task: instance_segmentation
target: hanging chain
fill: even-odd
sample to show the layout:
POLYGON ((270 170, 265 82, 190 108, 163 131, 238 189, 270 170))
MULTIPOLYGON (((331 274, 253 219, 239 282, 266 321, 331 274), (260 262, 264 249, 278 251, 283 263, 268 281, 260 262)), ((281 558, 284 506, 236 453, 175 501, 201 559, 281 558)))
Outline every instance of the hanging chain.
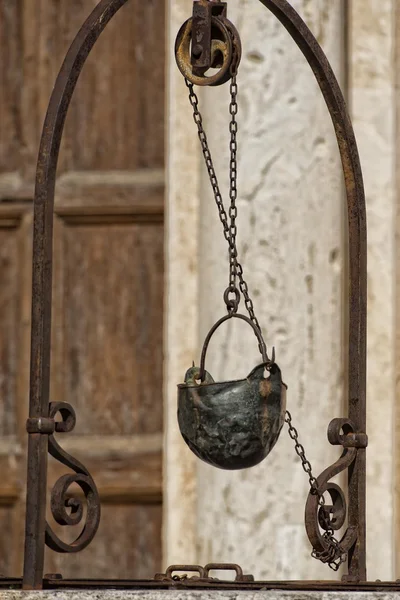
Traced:
MULTIPOLYGON (((202 116, 199 110, 199 101, 192 83, 184 78, 189 91, 189 100, 193 110, 193 117, 196 124, 205 162, 223 230, 223 234, 229 245, 229 261, 230 265, 229 284, 224 297, 229 312, 237 312, 240 297, 235 280, 239 279, 239 288, 244 298, 247 311, 251 320, 259 331, 262 338, 261 328, 254 311, 254 306, 250 296, 248 286, 245 280, 242 266, 238 259, 238 255, 236 242, 237 230, 236 222, 237 214, 237 133, 238 129, 236 117, 238 110, 237 98, 238 88, 236 78, 237 70, 234 65, 231 70, 230 91, 230 104, 229 109, 231 117, 229 126, 230 136, 230 164, 229 193, 230 199, 229 218, 224 206, 210 150, 206 133, 204 129, 202 116), (229 297, 229 294, 234 294, 236 298, 229 297)), ((289 411, 286 411, 285 421, 288 426, 289 435, 295 443, 295 451, 301 461, 303 469, 308 476, 311 493, 318 495, 319 514, 321 518, 324 531, 323 537, 329 548, 321 553, 313 549, 312 556, 326 564, 335 571, 347 560, 347 554, 341 547, 339 542, 334 536, 334 531, 325 508, 325 500, 323 494, 319 491, 317 479, 313 476, 311 462, 306 458, 304 446, 299 442, 298 433, 292 422, 292 417, 289 411)))
MULTIPOLYGON (((203 120, 198 106, 199 102, 192 83, 185 79, 186 84, 189 90, 189 98, 193 111, 193 117, 196 124, 204 158, 216 204, 218 209, 219 217, 223 227, 223 234, 229 245, 230 261, 230 280, 229 291, 236 289, 236 276, 239 281, 239 288, 244 298, 246 308, 250 318, 261 333, 261 328, 254 311, 254 307, 244 275, 242 266, 238 260, 236 241, 237 228, 235 223, 237 214, 236 200, 237 196, 237 161, 236 157, 237 147, 236 135, 237 131, 237 123, 236 119, 237 109, 237 86, 235 74, 233 82, 231 79, 231 94, 230 111, 231 115, 230 130, 231 135, 230 146, 231 153, 230 166, 230 196, 231 200, 230 213, 230 225, 228 221, 228 216, 224 206, 212 158, 203 124, 203 120)), ((238 299, 228 301, 228 309, 237 311, 238 299)))
POLYGON ((311 492, 317 495, 319 508, 318 515, 321 519, 324 532, 323 537, 328 546, 327 550, 320 552, 313 549, 312 556, 317 559, 322 561, 323 563, 327 563, 332 570, 337 571, 341 565, 347 560, 347 552, 344 551, 339 542, 334 536, 334 531, 331 524, 330 519, 325 507, 325 499, 323 493, 320 492, 317 481, 312 472, 312 466, 306 456, 304 447, 299 441, 299 437, 298 432, 292 423, 292 417, 290 412, 286 411, 285 421, 288 426, 288 434, 295 443, 295 451, 301 461, 303 469, 308 476, 311 492))
POLYGON ((229 215, 230 219, 229 234, 229 254, 230 266, 229 289, 229 293, 235 293, 236 289, 237 269, 238 256, 236 243, 237 229, 236 223, 237 213, 237 208, 236 204, 237 198, 237 132, 238 128, 236 119, 236 115, 238 111, 237 94, 236 69, 232 73, 230 84, 230 105, 229 109, 231 116, 231 120, 229 125, 230 137, 230 170, 229 192, 230 200, 229 215))

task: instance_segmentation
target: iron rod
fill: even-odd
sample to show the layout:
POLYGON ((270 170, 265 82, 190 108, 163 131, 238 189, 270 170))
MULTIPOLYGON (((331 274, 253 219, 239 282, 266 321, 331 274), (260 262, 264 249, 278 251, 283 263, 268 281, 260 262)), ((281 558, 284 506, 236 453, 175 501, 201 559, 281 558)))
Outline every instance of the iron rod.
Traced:
MULTIPOLYGON (((29 417, 47 417, 49 410, 51 324, 53 243, 53 219, 56 173, 60 147, 65 120, 73 93, 84 64, 97 39, 116 12, 125 4, 128 0, 102 0, 95 8, 78 33, 68 51, 55 84, 44 123, 38 158, 34 205, 33 260, 31 350, 30 394, 29 417)), ((46 522, 45 518, 46 504, 48 435, 33 433, 29 433, 26 513, 26 524, 23 585, 24 589, 38 589, 42 588, 46 522)))

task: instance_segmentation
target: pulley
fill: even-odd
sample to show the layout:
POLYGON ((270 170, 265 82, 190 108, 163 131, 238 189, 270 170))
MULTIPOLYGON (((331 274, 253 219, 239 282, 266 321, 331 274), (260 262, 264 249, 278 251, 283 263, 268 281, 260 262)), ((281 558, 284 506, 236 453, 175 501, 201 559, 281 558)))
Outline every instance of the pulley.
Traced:
POLYGON ((230 79, 233 65, 237 70, 241 57, 241 44, 239 34, 231 22, 226 18, 227 12, 227 3, 207 0, 196 0, 193 5, 193 16, 184 23, 178 33, 175 45, 175 53, 177 64, 185 79, 194 84, 201 86, 218 86, 224 84, 230 79), (207 74, 211 69, 217 72, 207 74))

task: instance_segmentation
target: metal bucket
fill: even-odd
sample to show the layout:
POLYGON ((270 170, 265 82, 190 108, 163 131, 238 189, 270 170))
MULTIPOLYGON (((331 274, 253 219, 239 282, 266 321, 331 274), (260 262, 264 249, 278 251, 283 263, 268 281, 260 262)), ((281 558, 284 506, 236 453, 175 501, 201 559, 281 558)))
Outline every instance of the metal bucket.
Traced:
POLYGON ((185 376, 185 383, 178 385, 178 421, 181 433, 189 448, 202 460, 215 467, 230 470, 244 469, 257 465, 269 454, 277 441, 284 421, 286 406, 286 385, 282 382, 281 371, 276 363, 268 359, 259 331, 247 317, 237 314, 231 314, 219 321, 211 330, 205 341, 202 354, 201 366, 189 369, 185 376), (224 382, 215 382, 209 373, 204 369, 205 355, 210 338, 220 324, 232 317, 241 318, 251 325, 259 341, 263 356, 263 363, 254 368, 246 379, 224 382))

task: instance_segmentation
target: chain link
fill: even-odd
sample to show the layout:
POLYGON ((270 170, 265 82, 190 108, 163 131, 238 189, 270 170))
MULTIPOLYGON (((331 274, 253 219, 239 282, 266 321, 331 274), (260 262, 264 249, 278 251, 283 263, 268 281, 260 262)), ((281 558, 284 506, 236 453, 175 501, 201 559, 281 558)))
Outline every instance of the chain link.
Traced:
POLYGON ((236 287, 237 269, 237 249, 236 244, 237 228, 236 224, 237 212, 237 208, 236 204, 237 198, 237 133, 238 127, 236 117, 238 111, 236 74, 232 73, 230 84, 230 97, 231 97, 229 110, 231 115, 231 120, 229 125, 230 137, 230 164, 229 168, 230 172, 229 191, 230 202, 229 213, 230 220, 229 237, 230 241, 229 245, 230 265, 230 269, 229 288, 230 292, 235 292, 236 287))
POLYGON ((341 565, 347 558, 347 554, 341 546, 339 541, 334 536, 334 531, 331 524, 329 516, 325 508, 325 499, 323 493, 320 492, 317 480, 313 474, 311 464, 306 456, 304 447, 299 441, 299 435, 297 429, 293 426, 291 413, 286 410, 285 421, 288 426, 288 431, 290 438, 295 442, 295 451, 301 461, 302 467, 309 479, 309 483, 312 493, 318 496, 319 513, 318 516, 321 520, 324 531, 323 537, 328 546, 327 550, 320 552, 313 549, 312 554, 313 557, 329 565, 332 570, 337 571, 341 565))
MULTIPOLYGON (((238 88, 236 78, 237 70, 234 64, 231 71, 230 90, 230 103, 229 110, 231 117, 229 126, 230 138, 230 169, 229 188, 230 206, 228 215, 225 209, 221 193, 199 107, 199 101, 192 82, 185 79, 189 92, 189 100, 193 110, 193 118, 197 128, 205 162, 223 230, 223 234, 229 245, 229 260, 230 266, 228 291, 235 294, 235 300, 228 299, 227 304, 228 310, 236 312, 239 304, 239 297, 236 286, 236 279, 239 279, 239 288, 244 298, 246 308, 250 318, 259 331, 262 339, 261 328, 254 311, 254 307, 244 275, 243 268, 239 261, 236 243, 237 231, 236 221, 237 217, 237 135, 238 127, 236 117, 238 110, 237 98, 238 88)), ((326 564, 336 572, 342 563, 346 561, 347 555, 336 538, 328 515, 325 509, 325 502, 324 495, 319 490, 317 481, 312 472, 312 466, 306 456, 304 447, 299 441, 298 433, 292 422, 292 417, 289 411, 286 411, 285 421, 288 426, 289 435, 295 443, 295 451, 301 461, 303 469, 308 476, 311 493, 318 495, 319 515, 324 531, 323 538, 327 543, 328 549, 320 553, 313 548, 312 556, 326 564)))

